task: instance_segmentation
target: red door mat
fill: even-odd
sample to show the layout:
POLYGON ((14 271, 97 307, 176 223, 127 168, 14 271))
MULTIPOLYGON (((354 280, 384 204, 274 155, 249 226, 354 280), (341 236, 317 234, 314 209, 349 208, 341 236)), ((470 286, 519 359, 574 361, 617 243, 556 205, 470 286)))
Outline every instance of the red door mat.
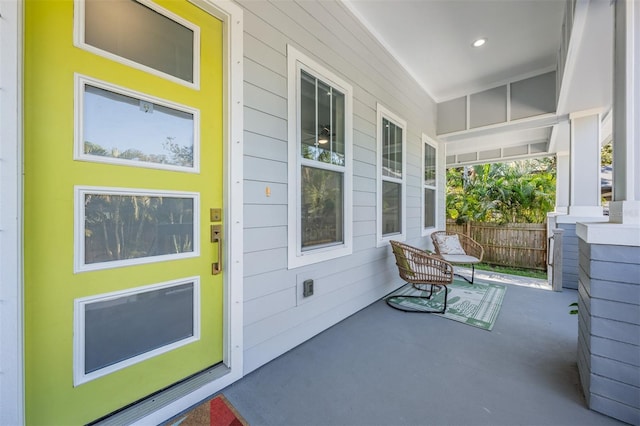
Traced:
POLYGON ((203 426, 207 425, 212 426, 248 426, 248 424, 242 417, 228 400, 222 395, 218 395, 212 399, 202 403, 191 410, 173 419, 165 424, 167 426, 203 426))

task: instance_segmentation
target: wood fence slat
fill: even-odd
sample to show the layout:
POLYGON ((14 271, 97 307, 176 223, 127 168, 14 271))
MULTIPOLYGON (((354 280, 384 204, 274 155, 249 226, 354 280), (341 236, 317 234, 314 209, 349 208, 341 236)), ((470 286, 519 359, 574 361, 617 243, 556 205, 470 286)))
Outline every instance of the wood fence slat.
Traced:
POLYGON ((451 220, 447 220, 447 230, 464 234, 470 236, 484 247, 485 252, 483 262, 505 266, 542 270, 546 270, 547 264, 547 245, 546 224, 513 223, 500 225, 499 224, 470 222, 466 224, 457 224, 451 220))

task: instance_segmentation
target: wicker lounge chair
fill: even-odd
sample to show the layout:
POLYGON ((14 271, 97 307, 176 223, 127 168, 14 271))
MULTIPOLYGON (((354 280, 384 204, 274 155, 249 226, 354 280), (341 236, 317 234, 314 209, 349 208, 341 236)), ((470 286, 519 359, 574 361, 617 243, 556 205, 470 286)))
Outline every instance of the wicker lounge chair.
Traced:
MULTIPOLYGON (((453 266, 449 263, 441 259, 428 254, 423 250, 395 241, 390 241, 398 269, 400 277, 415 288, 422 291, 429 291, 428 296, 418 296, 414 295, 401 297, 409 298, 430 299, 433 294, 434 287, 444 287, 445 292, 444 301, 444 308, 440 311, 432 311, 435 313, 444 313, 446 310, 448 291, 447 285, 453 283, 453 266)), ((388 305, 397 309, 404 310, 396 304, 389 303, 391 299, 398 296, 391 296, 385 299, 388 305)), ((431 311, 419 311, 430 313, 431 311)))
POLYGON ((471 284, 474 282, 475 268, 474 264, 482 262, 484 250, 480 244, 466 235, 449 231, 438 231, 432 233, 431 236, 437 256, 453 264, 467 264, 471 265, 472 271, 471 280, 461 275, 460 276, 471 284))

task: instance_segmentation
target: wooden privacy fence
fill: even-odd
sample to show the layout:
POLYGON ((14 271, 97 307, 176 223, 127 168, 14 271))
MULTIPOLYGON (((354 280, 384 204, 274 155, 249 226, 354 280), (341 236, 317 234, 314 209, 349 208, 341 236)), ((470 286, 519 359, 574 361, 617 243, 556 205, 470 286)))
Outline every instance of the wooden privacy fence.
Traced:
POLYGON ((464 234, 472 238, 482 245, 484 249, 484 255, 483 262, 497 265, 542 270, 547 270, 547 224, 514 223, 500 224, 473 222, 462 224, 457 224, 452 220, 447 220, 447 230, 464 234))

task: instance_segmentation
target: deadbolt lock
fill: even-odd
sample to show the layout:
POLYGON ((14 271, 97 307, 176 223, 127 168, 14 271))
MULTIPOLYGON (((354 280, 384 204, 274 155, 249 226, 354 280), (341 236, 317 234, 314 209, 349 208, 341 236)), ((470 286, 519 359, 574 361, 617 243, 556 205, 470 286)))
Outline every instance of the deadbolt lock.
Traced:
POLYGON ((210 211, 210 222, 216 222, 221 221, 221 217, 222 211, 221 213, 221 208, 211 208, 210 211))

